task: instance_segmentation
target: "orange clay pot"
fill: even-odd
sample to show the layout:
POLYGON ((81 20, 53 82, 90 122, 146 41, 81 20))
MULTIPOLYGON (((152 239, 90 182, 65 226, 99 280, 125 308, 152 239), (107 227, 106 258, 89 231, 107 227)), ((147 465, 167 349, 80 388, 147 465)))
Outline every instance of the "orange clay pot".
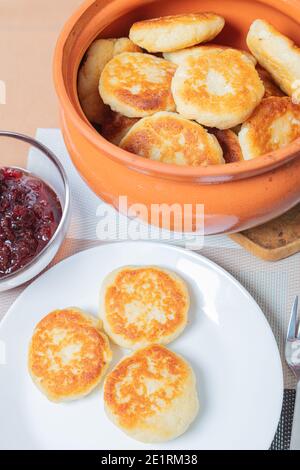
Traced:
MULTIPOLYGON (((246 49, 245 39, 251 22, 257 18, 265 19, 294 40, 299 43, 300 0, 166 0, 87 0, 66 24, 58 40, 54 61, 54 79, 60 107, 63 135, 72 159, 77 169, 92 190, 104 200, 117 207, 119 195, 128 195, 128 204, 139 203, 145 204, 150 212, 150 203, 185 204, 204 204, 205 214, 205 234, 213 234, 238 231, 260 224, 281 214, 300 201, 300 139, 281 150, 250 161, 200 168, 179 167, 149 160, 129 153, 108 142, 97 133, 84 116, 79 103, 77 93, 77 72, 86 49, 96 37, 116 37, 127 36, 131 24, 138 20, 165 15, 201 11, 214 11, 226 17, 226 25, 216 42, 246 49)), ((195 211, 193 217, 193 229, 196 229, 195 211)))

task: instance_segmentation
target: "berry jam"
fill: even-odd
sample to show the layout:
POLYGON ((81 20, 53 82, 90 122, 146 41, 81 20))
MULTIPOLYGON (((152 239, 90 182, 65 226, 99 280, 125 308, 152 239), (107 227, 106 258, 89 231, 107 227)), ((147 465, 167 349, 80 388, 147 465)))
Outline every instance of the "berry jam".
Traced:
POLYGON ((3 167, 5 168, 0 168, 0 278, 16 271, 27 264, 45 247, 52 237, 57 228, 62 216, 62 209, 58 197, 48 185, 38 178, 20 169, 3 167))

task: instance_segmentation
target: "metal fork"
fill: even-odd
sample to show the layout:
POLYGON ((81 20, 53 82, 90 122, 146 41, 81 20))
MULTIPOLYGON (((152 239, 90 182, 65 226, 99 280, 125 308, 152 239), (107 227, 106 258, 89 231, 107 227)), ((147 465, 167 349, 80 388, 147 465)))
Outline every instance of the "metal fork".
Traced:
POLYGON ((291 438, 290 449, 293 450, 300 450, 300 322, 298 319, 298 296, 296 296, 294 302, 289 323, 286 341, 285 354, 286 361, 292 371, 297 379, 297 383, 295 405, 291 438))

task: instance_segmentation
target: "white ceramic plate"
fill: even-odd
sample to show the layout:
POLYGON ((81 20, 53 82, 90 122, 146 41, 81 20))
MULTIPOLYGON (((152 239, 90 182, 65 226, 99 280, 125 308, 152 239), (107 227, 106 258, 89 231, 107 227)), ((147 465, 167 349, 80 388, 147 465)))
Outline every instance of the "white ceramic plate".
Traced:
MULTIPOLYGON (((0 338, 6 346, 6 364, 0 366, 0 448, 5 449, 242 449, 266 449, 270 446, 279 420, 282 402, 283 384, 281 363, 276 343, 270 328, 261 310, 246 290, 230 275, 212 262, 196 254, 177 247, 148 242, 125 242, 97 247, 77 254, 63 261, 38 278, 20 295, 0 325, 0 338), (100 387, 84 399, 64 404, 52 404, 33 384, 27 372, 27 348, 34 327, 39 320, 52 310, 74 305, 97 315, 98 292, 102 280, 112 269, 129 264, 156 264, 176 271, 188 282, 191 295, 191 306, 188 326, 178 339, 168 346, 189 360, 196 373, 201 409, 197 419, 185 434, 173 441, 153 447, 132 440, 112 424, 106 417, 100 387)), ((114 364, 127 352, 114 347, 114 364)))

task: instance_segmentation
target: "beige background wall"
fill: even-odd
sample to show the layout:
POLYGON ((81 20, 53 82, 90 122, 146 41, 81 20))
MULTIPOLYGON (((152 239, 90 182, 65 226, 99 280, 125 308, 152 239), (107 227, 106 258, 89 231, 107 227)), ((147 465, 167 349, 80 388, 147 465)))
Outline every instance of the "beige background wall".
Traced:
POLYGON ((83 0, 0 0, 0 79, 6 83, 6 104, 0 104, 0 129, 19 131, 34 136, 37 127, 58 127, 57 103, 52 80, 52 58, 57 36, 65 21, 76 8, 81 4, 83 0))

